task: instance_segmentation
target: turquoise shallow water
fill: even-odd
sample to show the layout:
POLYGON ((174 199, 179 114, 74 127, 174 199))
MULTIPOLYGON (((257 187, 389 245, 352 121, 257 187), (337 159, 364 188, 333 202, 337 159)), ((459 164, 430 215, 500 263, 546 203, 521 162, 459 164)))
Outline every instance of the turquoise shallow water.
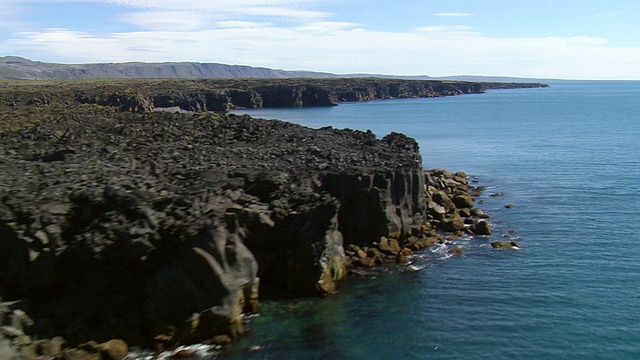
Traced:
POLYGON ((343 104, 332 108, 266 109, 245 111, 253 116, 286 120, 313 127, 332 125, 339 128, 370 129, 380 137, 391 131, 403 132, 419 140, 426 168, 442 167, 452 170, 463 170, 489 188, 482 197, 484 210, 491 213, 496 233, 489 239, 458 239, 467 254, 459 258, 446 258, 444 249, 427 252, 412 260, 427 267, 418 273, 383 272, 373 279, 352 281, 341 294, 327 298, 265 303, 262 314, 252 320, 252 332, 221 358, 289 359, 293 358, 360 359, 410 358, 419 359, 640 359, 640 240, 638 221, 640 210, 640 82, 558 82, 545 89, 499 90, 477 95, 429 99, 405 99, 343 104), (488 246, 489 241, 502 239, 507 233, 521 243, 520 251, 497 251, 488 246), (505 193, 500 197, 488 196, 496 192, 505 193), (510 210, 504 207, 505 203, 515 204, 510 210))

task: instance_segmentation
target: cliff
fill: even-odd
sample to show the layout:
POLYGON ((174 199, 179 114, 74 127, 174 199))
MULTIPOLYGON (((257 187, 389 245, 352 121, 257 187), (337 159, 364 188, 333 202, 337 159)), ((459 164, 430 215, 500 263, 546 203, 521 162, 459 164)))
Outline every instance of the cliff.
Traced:
POLYGON ((126 111, 147 112, 157 108, 178 108, 188 111, 212 111, 223 112, 230 109, 241 108, 325 106, 335 105, 343 101, 361 101, 398 98, 451 96, 465 94, 482 93, 491 89, 509 89, 543 87, 547 85, 534 83, 480 83, 422 80, 366 79, 249 79, 235 80, 209 79, 187 80, 157 79, 125 79, 121 80, 40 81, 21 82, 23 81, 0 82, 0 105, 17 107, 28 106, 30 110, 39 107, 47 107, 48 111, 53 111, 56 106, 66 107, 81 104, 94 104, 119 108, 126 111))
MULTIPOLYGON (((334 292, 343 284, 346 272, 345 243, 374 243, 382 236, 409 232, 419 226, 425 206, 420 190, 424 186, 418 144, 401 134, 391 134, 379 140, 371 133, 327 128, 315 130, 288 123, 212 113, 144 112, 119 111, 116 107, 70 102, 65 109, 55 104, 64 99, 62 90, 47 100, 18 102, 12 93, 3 93, 3 112, 26 120, 15 129, 5 128, 0 137, 0 298, 21 301, 22 307, 35 321, 32 331, 42 338, 61 334, 72 344, 121 338, 132 344, 168 343, 201 341, 223 335, 233 338, 244 332, 241 313, 258 311, 258 286, 263 297, 316 296, 334 292)), ((114 97, 109 100, 126 107, 129 102, 114 97)))
POLYGON ((345 255, 345 248, 378 246, 392 257, 399 255, 398 244, 408 244, 417 249, 428 243, 424 219, 437 217, 443 229, 454 220, 463 223, 454 206, 442 207, 441 213, 428 212, 423 171, 418 143, 404 135, 393 132, 379 139, 370 132, 325 128, 314 130, 290 123, 223 114, 228 107, 328 105, 352 95, 357 100, 410 96, 438 96, 481 91, 488 85, 461 83, 384 81, 371 79, 327 82, 261 81, 154 80, 0 83, 0 298, 17 302, 35 320, 30 332, 42 338, 62 334, 71 345, 120 338, 129 343, 164 348, 180 343, 199 341, 223 342, 245 332, 241 314, 259 311, 259 297, 319 296, 334 293, 344 284, 348 263, 358 263, 345 255), (153 111, 172 106, 188 111, 153 111))

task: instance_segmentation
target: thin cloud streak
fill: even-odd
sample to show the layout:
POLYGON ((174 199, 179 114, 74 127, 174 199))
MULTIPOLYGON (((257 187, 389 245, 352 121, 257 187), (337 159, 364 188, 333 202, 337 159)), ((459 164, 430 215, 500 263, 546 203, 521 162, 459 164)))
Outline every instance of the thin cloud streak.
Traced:
POLYGON ((201 29, 207 27, 211 22, 212 16, 208 14, 191 11, 182 11, 178 12, 172 11, 154 11, 150 12, 141 12, 124 14, 117 20, 131 24, 142 29, 151 30, 178 31, 189 31, 201 29))
POLYGON ((466 17, 475 16, 475 14, 469 13, 456 12, 453 12, 449 13, 437 13, 433 14, 433 16, 442 17, 466 17))
POLYGON ((276 7, 287 8, 316 7, 320 4, 328 2, 320 0, 236 0, 232 1, 224 0, 182 0, 178 1, 172 0, 3 0, 10 4, 19 5, 32 4, 80 3, 112 5, 127 8, 144 10, 169 11, 184 11, 193 10, 218 12, 225 12, 237 9, 243 9, 251 7, 260 7, 267 8, 276 7))
POLYGON ((620 11, 607 11, 605 12, 597 13, 596 16, 602 18, 613 18, 622 15, 622 12, 620 11))
POLYGON ((429 26, 419 27, 415 30, 431 37, 455 38, 474 36, 479 34, 473 30, 475 29, 471 26, 459 25, 453 26, 429 26))

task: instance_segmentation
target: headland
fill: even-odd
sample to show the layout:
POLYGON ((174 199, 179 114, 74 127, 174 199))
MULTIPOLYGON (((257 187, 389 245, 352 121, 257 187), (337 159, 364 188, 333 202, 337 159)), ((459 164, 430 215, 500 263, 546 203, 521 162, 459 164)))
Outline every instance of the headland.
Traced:
POLYGON ((492 87, 488 84, 367 80, 280 81, 148 80, 0 82, 0 107, 3 113, 0 140, 0 295, 13 319, 22 310, 30 320, 24 325, 6 327, 20 332, 11 337, 25 356, 62 349, 54 337, 61 336, 76 352, 117 352, 128 344, 167 349, 179 344, 206 341, 224 344, 245 332, 241 314, 259 311, 259 296, 272 298, 327 295, 339 290, 353 266, 367 267, 402 262, 402 256, 445 240, 439 231, 485 234, 492 232, 482 212, 474 208, 465 174, 440 171, 425 174, 417 142, 397 132, 378 138, 370 132, 328 128, 312 129, 290 123, 224 114, 233 107, 333 105, 336 101, 453 95, 480 92, 492 87), (153 111, 168 108, 182 111, 153 111))

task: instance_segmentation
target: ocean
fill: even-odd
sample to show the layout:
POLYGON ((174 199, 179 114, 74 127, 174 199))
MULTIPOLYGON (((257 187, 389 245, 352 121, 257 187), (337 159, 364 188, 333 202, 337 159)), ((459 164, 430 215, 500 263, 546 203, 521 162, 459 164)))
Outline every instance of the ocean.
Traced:
POLYGON ((551 81, 551 88, 504 90, 452 97, 343 103, 336 107, 246 110, 251 116, 285 120, 316 128, 326 126, 374 131, 380 137, 392 131, 405 133, 419 141, 425 167, 467 171, 472 181, 489 187, 478 200, 491 219, 495 232, 490 238, 461 238, 454 242, 466 251, 463 257, 449 257, 444 246, 415 255, 411 260, 424 270, 413 273, 387 269, 368 279, 352 278, 340 294, 320 299, 304 299, 264 302, 261 314, 251 320, 251 331, 220 359, 640 359, 640 240, 638 221, 640 214, 640 82, 551 81), (519 241, 520 250, 496 250, 488 243, 505 239, 519 241))

